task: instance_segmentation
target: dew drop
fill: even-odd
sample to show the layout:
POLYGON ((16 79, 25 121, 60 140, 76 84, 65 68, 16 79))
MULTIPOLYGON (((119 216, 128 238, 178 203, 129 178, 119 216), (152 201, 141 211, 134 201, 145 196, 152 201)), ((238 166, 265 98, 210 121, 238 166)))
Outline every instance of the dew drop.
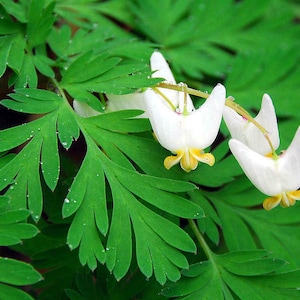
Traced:
POLYGON ((66 198, 65 198, 64 202, 66 203, 70 203, 70 200, 66 198))

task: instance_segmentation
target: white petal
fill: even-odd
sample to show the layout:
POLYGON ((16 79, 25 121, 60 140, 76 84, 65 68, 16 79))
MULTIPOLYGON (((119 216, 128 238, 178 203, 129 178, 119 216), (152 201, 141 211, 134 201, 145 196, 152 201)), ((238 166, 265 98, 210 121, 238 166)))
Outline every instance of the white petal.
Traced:
MULTIPOLYGON (((141 93, 137 92, 135 93, 120 95, 106 94, 107 100, 108 98, 107 104, 106 111, 109 112, 124 110, 134 109, 146 111, 146 106, 144 98, 144 93, 141 93)), ((146 113, 142 114, 137 117, 148 117, 146 113)))
POLYGON ((210 95, 202 106, 185 118, 186 118, 184 127, 186 138, 187 143, 187 147, 191 148, 204 149, 211 145, 214 141, 218 133, 222 117, 226 95, 226 91, 224 85, 218 84, 213 90, 210 95))
POLYGON ((226 106, 224 107, 223 116, 224 120, 232 138, 240 141, 246 144, 247 142, 245 134, 245 129, 247 125, 248 121, 245 119, 235 111, 231 108, 226 106))
POLYGON ((85 118, 90 117, 96 116, 100 114, 102 114, 101 113, 95 110, 86 103, 84 102, 82 102, 75 100, 73 102, 73 107, 76 113, 80 116, 85 118))
POLYGON ((156 72, 151 76, 154 78, 164 78, 166 81, 167 82, 171 83, 176 84, 176 82, 171 70, 167 62, 164 57, 160 52, 156 51, 151 55, 150 62, 151 70, 156 72))
POLYGON ((147 110, 153 130, 158 140, 163 147, 173 152, 181 149, 190 148, 203 149, 211 145, 218 133, 225 101, 225 87, 219 84, 214 89, 209 97, 203 105, 196 111, 191 113, 190 115, 184 116, 175 112, 169 107, 165 105, 164 100, 151 90, 147 90, 145 93, 145 101, 147 105, 147 110))
POLYGON ((170 108, 162 98, 152 90, 149 89, 145 91, 145 101, 147 108, 147 113, 148 113, 152 128, 160 144, 165 148, 171 151, 175 151, 180 149, 184 149, 186 144, 182 123, 183 116, 178 114, 170 108))
POLYGON ((276 161, 271 158, 266 157, 256 152, 245 145, 241 142, 232 138, 229 142, 229 146, 233 154, 237 160, 246 175, 253 184, 258 189, 263 193, 270 196, 274 196, 284 192, 281 184, 281 180, 277 166, 278 161, 276 161))
POLYGON ((180 112, 183 112, 184 110, 185 100, 186 102, 186 109, 188 113, 190 113, 195 110, 192 100, 189 94, 187 94, 183 92, 178 92, 178 96, 177 94, 178 100, 178 108, 180 112))
MULTIPOLYGON (((266 129, 271 140, 273 146, 276 151, 279 145, 279 135, 278 130, 277 119, 274 107, 271 99, 269 95, 264 94, 262 99, 262 103, 261 108, 258 114, 254 119, 266 129)), ((261 132, 255 125, 251 123, 248 127, 247 134, 247 139, 249 147, 264 155, 271 152, 271 149, 269 144, 264 136, 261 132)))
MULTIPOLYGON (((169 66, 163 55, 160 52, 156 51, 151 55, 150 62, 151 70, 155 72, 152 74, 152 78, 164 78, 166 83, 174 84, 175 86, 176 82, 175 79, 169 66)), ((177 107, 178 103, 178 93, 177 91, 164 88, 159 88, 160 92, 161 92, 172 102, 175 107, 177 107)))
MULTIPOLYGON (((267 140, 262 132, 252 123, 248 121, 241 116, 232 109, 225 106, 223 116, 232 138, 239 140, 248 146, 252 149, 261 154, 265 155, 271 152, 271 148, 267 140)), ((271 98, 265 93, 262 100, 261 108, 258 114, 254 119, 267 130, 269 136, 273 145, 274 149, 277 149, 279 145, 279 137, 278 128, 275 110, 271 98)))
POLYGON ((297 190, 300 186, 300 126, 298 128, 292 142, 287 150, 280 156, 279 161, 279 170, 283 187, 285 191, 292 191, 297 190))

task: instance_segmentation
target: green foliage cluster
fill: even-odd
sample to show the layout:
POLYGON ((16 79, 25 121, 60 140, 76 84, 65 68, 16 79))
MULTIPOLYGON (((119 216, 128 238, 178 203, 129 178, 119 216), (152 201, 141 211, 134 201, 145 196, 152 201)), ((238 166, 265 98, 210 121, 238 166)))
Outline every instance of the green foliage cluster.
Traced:
POLYGON ((228 130, 223 126, 212 151, 217 160, 215 166, 200 165, 196 171, 186 174, 178 166, 166 171, 162 163, 168 152, 159 145, 152 135, 148 119, 136 118, 142 111, 130 110, 105 113, 89 118, 82 118, 73 111, 73 99, 87 104, 99 112, 105 112, 105 94, 126 94, 158 84, 161 79, 150 79, 149 58, 154 49, 159 49, 170 63, 176 79, 196 89, 209 90, 218 82, 224 83, 228 94, 234 96, 237 102, 250 111, 258 111, 263 93, 271 94, 280 122, 281 148, 286 149, 299 123, 300 62, 300 7, 298 1, 278 0, 214 0, 161 0, 105 0, 0 0, 0 63, 1 109, 0 154, 0 299, 18 300, 43 299, 244 299, 298 299, 300 295, 300 229, 299 205, 286 209, 278 208, 266 213, 261 206, 264 196, 251 185, 230 153, 227 144, 228 130))

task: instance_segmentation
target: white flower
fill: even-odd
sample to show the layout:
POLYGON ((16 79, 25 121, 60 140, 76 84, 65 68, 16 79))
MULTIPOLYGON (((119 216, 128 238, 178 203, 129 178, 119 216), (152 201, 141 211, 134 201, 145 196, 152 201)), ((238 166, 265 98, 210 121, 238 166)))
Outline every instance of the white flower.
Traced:
POLYGON ((265 199, 263 205, 266 210, 269 210, 275 207, 279 204, 284 207, 288 207, 294 205, 296 200, 300 200, 300 191, 298 190, 300 187, 300 127, 299 127, 289 148, 277 157, 267 157, 256 152, 245 145, 241 142, 235 139, 231 139, 229 142, 229 146, 233 154, 239 163, 246 175, 256 188, 267 195, 272 197, 265 199))
MULTIPOLYGON (((128 109, 136 109, 143 110, 144 113, 138 117, 148 117, 147 110, 144 98, 144 92, 137 92, 135 93, 120 95, 106 94, 107 100, 108 98, 106 110, 108 112, 123 110, 128 109)), ((176 84, 175 80, 167 62, 163 56, 160 52, 155 51, 151 56, 150 61, 150 66, 152 71, 154 72, 151 77, 154 78, 164 78, 166 83, 176 84)), ((177 93, 176 91, 163 89, 166 96, 168 99, 172 99, 177 93)), ((159 88, 158 88, 158 90, 163 90, 159 88)))
POLYGON ((211 94, 205 102, 199 109, 195 110, 189 95, 183 92, 160 89, 162 91, 157 94, 157 90, 149 89, 145 92, 145 99, 148 113, 153 130, 160 144, 167 149, 177 155, 167 157, 164 162, 165 167, 169 169, 176 164, 180 162, 181 167, 187 172, 195 169, 198 165, 198 161, 206 163, 211 166, 214 164, 215 160, 213 155, 209 153, 205 153, 202 151, 213 143, 218 133, 223 111, 225 100, 225 87, 219 83, 213 90, 211 94), (169 102, 164 99, 168 98, 169 102))
POLYGON ((145 112, 137 117, 142 118, 148 117, 146 112, 146 107, 144 99, 144 92, 135 92, 135 93, 120 95, 106 94, 107 99, 108 99, 106 108, 106 112, 112 112, 116 111, 133 109, 140 110, 144 111, 145 112))
MULTIPOLYGON (((223 114, 224 120, 230 132, 232 138, 236 139, 242 142, 249 147, 259 153, 265 155, 269 154, 272 150, 269 143, 264 135, 258 127, 251 122, 247 120, 232 109, 225 106, 223 114)), ((262 103, 261 108, 258 114, 254 119, 258 123, 267 130, 267 133, 273 146, 275 151, 278 147, 280 142, 279 138, 277 120, 275 110, 271 99, 269 95, 264 94, 262 99, 262 103)))

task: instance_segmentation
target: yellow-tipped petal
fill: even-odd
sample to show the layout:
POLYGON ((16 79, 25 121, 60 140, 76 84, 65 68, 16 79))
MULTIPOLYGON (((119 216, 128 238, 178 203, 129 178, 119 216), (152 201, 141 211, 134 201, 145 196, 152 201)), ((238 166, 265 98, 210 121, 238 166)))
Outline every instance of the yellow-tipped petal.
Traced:
POLYGON ((296 190, 296 191, 289 192, 287 193, 289 197, 295 200, 300 200, 300 190, 296 190))
POLYGON ((269 211, 270 210, 274 208, 279 204, 283 207, 286 208, 295 205, 296 200, 300 200, 300 190, 295 190, 297 191, 288 192, 284 192, 281 194, 277 195, 273 197, 270 197, 264 200, 263 205, 264 208, 269 211))
POLYGON ((184 154, 184 151, 182 150, 178 151, 176 151, 176 155, 174 156, 172 155, 165 158, 164 163, 165 168, 169 170, 170 168, 179 163, 179 162, 182 158, 184 154))
POLYGON ((203 163, 210 165, 208 166, 213 166, 215 162, 215 157, 210 153, 202 153, 202 151, 198 149, 190 149, 189 151, 192 156, 199 161, 203 163))
POLYGON ((263 208, 268 211, 269 211, 277 206, 278 206, 281 201, 282 195, 277 195, 273 197, 266 198, 263 203, 263 208))
POLYGON ((173 151, 177 154, 173 156, 169 156, 164 160, 164 164, 165 168, 169 170, 169 169, 175 165, 180 162, 180 166, 185 172, 189 172, 196 169, 198 165, 198 162, 202 162, 207 164, 211 166, 215 163, 215 159, 213 155, 210 153, 203 153, 203 151, 199 149, 191 149, 187 148, 183 150, 173 151))
POLYGON ((188 173, 189 172, 196 169, 198 165, 198 160, 192 155, 191 154, 189 150, 186 150, 180 161, 181 168, 186 172, 188 173))
POLYGON ((291 198, 286 194, 284 193, 280 203, 281 206, 285 208, 295 205, 296 200, 292 198, 291 198))

